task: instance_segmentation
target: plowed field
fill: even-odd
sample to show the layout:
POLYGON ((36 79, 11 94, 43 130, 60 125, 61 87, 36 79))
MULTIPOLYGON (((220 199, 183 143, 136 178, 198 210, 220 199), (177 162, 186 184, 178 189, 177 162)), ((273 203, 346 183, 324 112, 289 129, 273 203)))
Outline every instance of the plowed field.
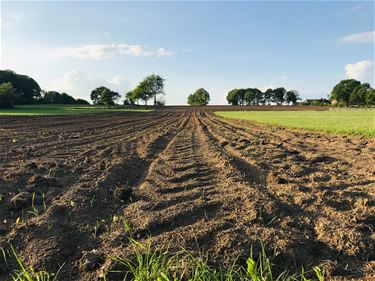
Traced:
MULTIPOLYGON (((27 117, 0 117, 0 246, 8 250, 10 242, 22 260, 28 267, 56 272, 63 263, 59 280, 99 280, 100 274, 116 266, 110 257, 131 255, 131 249, 122 227, 112 221, 114 216, 125 218, 137 239, 142 242, 150 237, 154 247, 165 245, 176 251, 182 248, 207 253, 211 264, 231 264, 237 257, 246 258, 252 248, 253 252, 259 251, 263 242, 267 250, 278 251, 273 262, 282 268, 296 269, 302 266, 307 269, 318 264, 328 271, 330 278, 342 279, 375 280, 375 141, 361 137, 348 137, 262 126, 243 121, 225 120, 205 110, 178 110, 143 113, 119 113, 73 116, 27 117)), ((0 260, 0 280, 17 266, 10 257, 8 267, 0 260)), ((116 275, 108 274, 108 280, 123 280, 116 275)))

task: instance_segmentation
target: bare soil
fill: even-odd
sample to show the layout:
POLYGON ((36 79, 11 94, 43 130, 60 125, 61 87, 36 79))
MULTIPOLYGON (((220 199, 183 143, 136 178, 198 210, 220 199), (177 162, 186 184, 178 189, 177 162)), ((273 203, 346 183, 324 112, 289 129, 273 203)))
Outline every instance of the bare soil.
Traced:
MULTIPOLYGON (((273 263, 292 271, 317 265, 326 269, 330 279, 375 280, 375 140, 361 137, 347 137, 258 125, 243 121, 224 120, 200 108, 156 111, 147 113, 116 113, 92 115, 40 117, 0 117, 0 246, 8 250, 11 243, 25 264, 32 268, 55 272, 63 265, 58 280, 100 280, 100 274, 118 266, 109 256, 132 256, 132 250, 121 224, 113 222, 113 215, 122 216, 129 222, 135 238, 142 242, 150 237, 154 246, 168 245, 172 251, 183 248, 208 253, 209 261, 214 264, 230 264, 237 258, 241 261, 249 255, 251 249, 257 253, 263 242, 267 250, 278 252, 273 263), (40 215, 30 214, 34 207, 40 210, 40 215), (17 217, 23 218, 23 223, 15 224, 17 217)), ((17 264, 10 258, 8 266, 0 260, 0 279, 4 279, 17 264)), ((108 274, 108 280, 121 280, 117 274, 108 274)))

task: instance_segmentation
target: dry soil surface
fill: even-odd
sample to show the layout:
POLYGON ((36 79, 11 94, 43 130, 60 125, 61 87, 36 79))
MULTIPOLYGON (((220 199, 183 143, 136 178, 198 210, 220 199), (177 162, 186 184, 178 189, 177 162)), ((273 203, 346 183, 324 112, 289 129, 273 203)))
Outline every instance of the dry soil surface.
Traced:
MULTIPOLYGON (((132 250, 122 224, 113 220, 114 215, 127 221, 135 238, 142 243, 150 239, 154 247, 169 246, 171 252, 183 249, 206 252, 212 264, 229 264, 239 257, 239 262, 248 256, 251 248, 256 253, 263 242, 267 250, 278 252, 273 263, 293 271, 302 266, 307 269, 316 265, 326 268, 330 278, 339 279, 375 280, 375 140, 358 137, 350 137, 256 125, 248 122, 225 120, 203 110, 180 110, 143 113, 124 113, 72 116, 36 117, 0 117, 0 246, 8 250, 11 243, 25 264, 32 268, 56 272, 62 264, 59 280, 100 280, 100 273, 116 268, 117 264, 109 256, 132 257, 132 250)), ((4 278, 17 264, 10 258, 7 265, 0 259, 0 279, 4 278)), ((116 274, 108 274, 108 280, 123 280, 116 274)))

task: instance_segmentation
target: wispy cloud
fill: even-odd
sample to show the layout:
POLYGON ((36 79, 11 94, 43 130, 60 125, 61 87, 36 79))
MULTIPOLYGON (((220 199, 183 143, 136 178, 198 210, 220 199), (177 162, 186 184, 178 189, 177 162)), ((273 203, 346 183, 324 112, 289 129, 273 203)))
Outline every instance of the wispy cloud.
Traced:
POLYGON ((341 38, 341 41, 345 43, 372 43, 374 42, 375 32, 375 31, 371 31, 369 32, 365 32, 353 34, 346 36, 341 38))
POLYGON ((19 12, 15 13, 5 14, 2 19, 2 24, 1 24, 3 28, 8 28, 15 24, 23 21, 24 17, 24 13, 22 12, 19 12))
POLYGON ((370 60, 364 60, 353 64, 347 64, 345 67, 345 72, 347 77, 350 78, 359 80, 363 82, 368 82, 373 83, 374 81, 374 63, 370 60))
POLYGON ((116 91, 122 94, 130 89, 131 83, 126 77, 122 76, 115 76, 108 80, 103 79, 93 78, 89 76, 85 73, 80 71, 72 71, 67 73, 62 77, 55 79, 48 85, 46 90, 55 90, 68 93, 76 97, 88 99, 90 92, 95 88, 100 86, 104 86, 116 91))
POLYGON ((54 55, 60 58, 69 57, 84 59, 93 59, 97 60, 113 58, 123 56, 150 57, 150 56, 161 57, 165 57, 172 56, 176 52, 167 50, 164 48, 160 48, 156 50, 152 50, 146 47, 141 45, 119 44, 96 44, 94 45, 86 45, 78 47, 65 47, 54 50, 54 55))

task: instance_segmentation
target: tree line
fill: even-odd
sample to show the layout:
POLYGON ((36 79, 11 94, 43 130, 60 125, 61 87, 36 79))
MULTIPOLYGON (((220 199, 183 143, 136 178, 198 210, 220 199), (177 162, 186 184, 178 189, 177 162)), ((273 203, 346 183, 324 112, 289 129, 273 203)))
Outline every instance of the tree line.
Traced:
POLYGON ((362 83, 354 79, 341 80, 337 85, 335 85, 330 95, 330 100, 339 106, 375 106, 375 89, 371 88, 369 83, 362 83))
POLYGON ((278 87, 280 88, 272 89, 270 88, 263 92, 259 89, 255 88, 247 88, 233 89, 229 91, 226 98, 229 104, 234 105, 252 105, 256 106, 261 105, 269 105, 272 103, 276 103, 277 105, 290 104, 295 105, 300 98, 298 93, 296 90, 292 90, 288 91, 282 87, 278 87))
MULTIPOLYGON (((18 74, 10 70, 0 70, 0 108, 10 108, 18 104, 89 104, 86 100, 80 99, 76 99, 66 93, 60 93, 56 91, 42 91, 37 82, 29 76, 18 74)), ((282 87, 273 89, 269 88, 264 92, 256 88, 238 88, 230 90, 226 97, 229 104, 234 105, 254 105, 252 106, 277 104, 278 105, 291 104, 296 105, 300 99, 299 94, 296 90, 287 90, 282 87)), ((375 90, 371 87, 369 83, 362 83, 354 79, 347 79, 339 82, 333 89, 329 95, 328 100, 322 98, 319 104, 335 104, 338 106, 375 106, 375 90)), ((147 106, 152 99, 154 106, 160 106, 165 105, 164 78, 158 75, 153 74, 146 77, 132 90, 125 93, 123 105, 139 105, 140 100, 147 106)), ((113 106, 122 97, 119 93, 102 86, 91 91, 90 97, 95 105, 105 105, 109 107, 113 106)), ((188 96, 187 103, 193 106, 207 105, 210 100, 210 95, 203 87, 188 96)))
MULTIPOLYGON (((158 75, 154 74, 147 76, 132 90, 127 92, 124 99, 123 104, 126 105, 139 105, 139 101, 143 101, 146 107, 147 107, 149 99, 153 100, 154 106, 161 106, 165 104, 165 101, 163 97, 165 95, 164 88, 164 83, 165 79, 158 75)), ((93 90, 90 95, 91 99, 95 105, 106 105, 109 107, 113 106, 117 100, 121 98, 121 95, 117 92, 115 92, 105 87, 101 86, 93 90)))
POLYGON ((76 99, 66 93, 60 93, 56 91, 42 91, 38 83, 32 78, 26 75, 22 75, 10 70, 0 70, 0 108, 11 108, 15 105, 20 104, 89 104, 86 100, 80 99, 76 99))

